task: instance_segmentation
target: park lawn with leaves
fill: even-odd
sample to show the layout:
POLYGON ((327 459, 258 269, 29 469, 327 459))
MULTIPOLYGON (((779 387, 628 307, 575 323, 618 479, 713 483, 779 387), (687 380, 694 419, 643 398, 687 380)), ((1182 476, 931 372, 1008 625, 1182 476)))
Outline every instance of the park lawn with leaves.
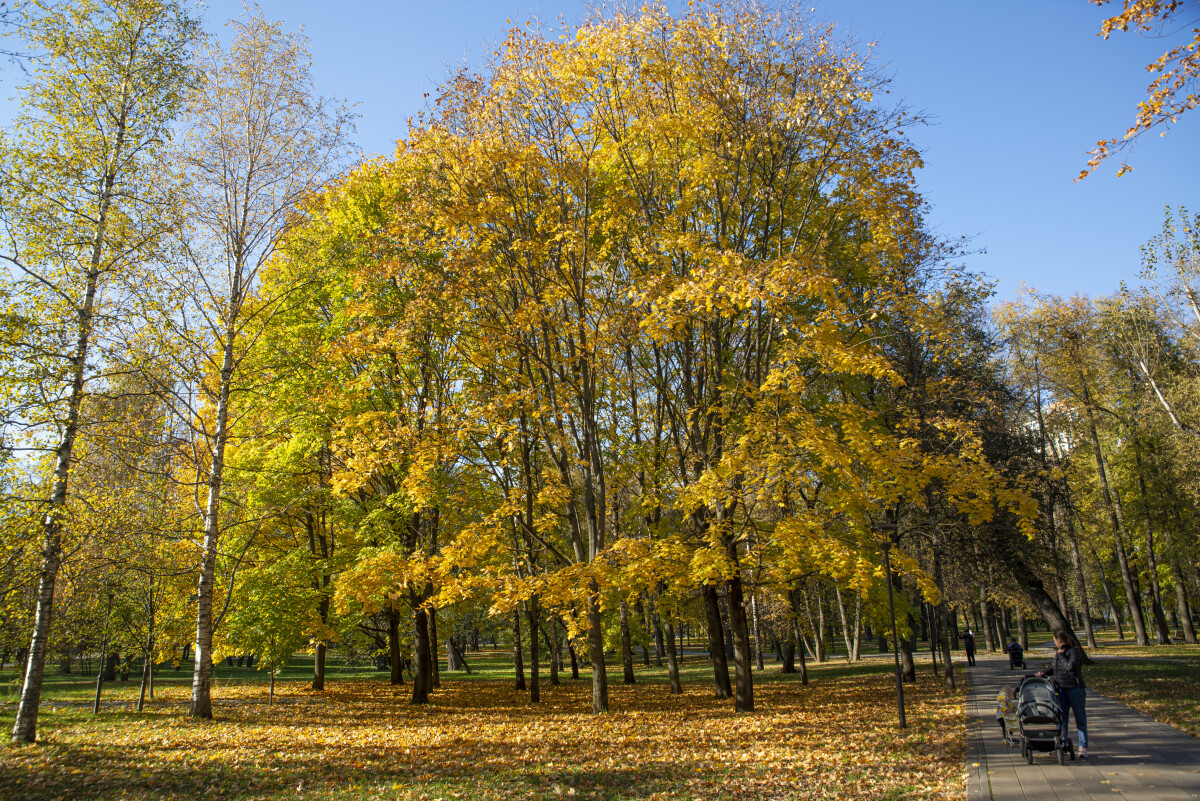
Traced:
POLYGON ((1084 675, 1090 689, 1120 701, 1157 720, 1171 725, 1195 736, 1200 736, 1200 646, 1180 644, 1144 647, 1113 641, 1100 641, 1095 664, 1088 666, 1084 675))
MULTIPOLYGON (((187 688, 165 685, 145 714, 122 709, 94 715, 80 702, 44 703, 39 745, 0 748, 0 798, 43 799, 274 799, 595 798, 816 799, 943 798, 961 793, 964 755, 964 707, 961 695, 947 691, 927 671, 907 689, 909 729, 897 730, 891 673, 881 664, 814 666, 808 687, 772 668, 756 677, 757 713, 736 715, 730 703, 713 700, 709 682, 687 682, 683 696, 672 696, 651 668, 639 669, 639 685, 612 685, 613 713, 590 715, 590 682, 565 679, 560 687, 542 685, 542 704, 534 705, 508 681, 445 679, 427 707, 408 704, 409 687, 394 687, 380 679, 334 679, 324 693, 314 693, 298 680, 276 684, 276 704, 268 707, 261 682, 217 684, 214 723, 186 719, 187 688)), ((698 680, 706 667, 697 661, 687 672, 698 680)), ((12 704, 8 703, 0 723, 11 726, 12 704)))

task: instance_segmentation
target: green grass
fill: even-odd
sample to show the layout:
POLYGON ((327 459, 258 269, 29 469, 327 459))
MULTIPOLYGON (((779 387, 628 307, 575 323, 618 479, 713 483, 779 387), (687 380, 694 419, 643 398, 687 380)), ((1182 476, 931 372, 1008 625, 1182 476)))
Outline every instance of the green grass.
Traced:
POLYGON ((1140 647, 1107 641, 1102 643, 1095 663, 1084 670, 1088 687, 1099 693, 1119 700, 1159 721, 1165 722, 1193 735, 1200 736, 1200 645, 1180 645, 1140 647))
MULTIPOLYGON (((71 674, 61 674, 57 662, 47 664, 43 680, 42 698, 50 703, 91 704, 95 693, 97 664, 93 661, 91 674, 81 675, 77 661, 71 674)), ((446 671, 444 659, 439 665, 442 678, 459 681, 514 681, 514 670, 510 648, 487 648, 467 654, 471 671, 446 671)), ((823 663, 807 662, 810 674, 831 678, 892 672, 891 662, 885 659, 873 659, 875 648, 863 652, 867 659, 851 665, 841 655, 833 654, 823 663)), ((223 660, 211 671, 214 691, 270 682, 269 671, 259 663, 251 668, 230 666, 223 660)), ((346 679, 388 679, 389 672, 378 670, 371 664, 346 664, 335 652, 326 659, 326 681, 346 679)), ((127 681, 105 681, 101 696, 106 704, 137 701, 141 672, 140 663, 135 663, 127 681)), ((154 679, 156 692, 166 688, 192 686, 192 664, 188 662, 176 668, 167 663, 156 668, 154 679)), ((295 655, 277 672, 276 683, 309 683, 312 678, 314 657, 307 655, 295 655)), ((712 669, 706 655, 689 650, 679 665, 683 683, 711 681, 712 669)), ((0 706, 16 702, 22 677, 11 664, 0 672, 0 706)), ((635 656, 635 673, 639 682, 665 683, 669 681, 665 666, 643 665, 640 650, 635 656)), ((755 681, 795 680, 794 676, 780 673, 780 664, 765 654, 765 670, 755 672, 755 681)), ((609 683, 621 683, 622 667, 609 656, 608 663, 609 683)), ((550 678, 549 660, 542 659, 539 671, 541 685, 548 685, 550 678)), ((918 670, 929 670, 928 653, 918 656, 918 670)), ((559 680, 570 682, 569 661, 565 661, 559 680)), ((588 663, 580 658, 581 679, 590 677, 588 663)), ((526 681, 531 677, 527 659, 525 669, 526 681)), ((730 659, 731 678, 734 664, 730 659)), ((406 671, 405 681, 412 677, 406 671)))
MULTIPOLYGON (((62 673, 56 662, 47 664, 43 680, 42 699, 58 702, 90 702, 94 696, 96 684, 96 674, 82 675, 77 662, 71 675, 62 673)), ((214 688, 230 687, 269 682, 269 672, 265 669, 229 666, 223 661, 213 667, 212 678, 214 688)), ((136 700, 142 671, 140 663, 135 663, 127 681, 104 681, 102 696, 105 701, 121 701, 136 700)), ((176 669, 168 664, 156 668, 154 678, 156 691, 164 688, 190 686, 192 682, 192 664, 187 662, 176 669)), ((314 658, 310 656, 294 656, 277 675, 276 682, 311 682, 314 658)), ((326 666, 326 680, 353 678, 368 678, 375 675, 386 675, 368 665, 345 665, 342 660, 329 659, 326 666)), ((21 675, 10 665, 0 672, 0 703, 11 703, 15 701, 20 689, 21 675)), ((93 659, 92 669, 97 670, 98 666, 93 659)))

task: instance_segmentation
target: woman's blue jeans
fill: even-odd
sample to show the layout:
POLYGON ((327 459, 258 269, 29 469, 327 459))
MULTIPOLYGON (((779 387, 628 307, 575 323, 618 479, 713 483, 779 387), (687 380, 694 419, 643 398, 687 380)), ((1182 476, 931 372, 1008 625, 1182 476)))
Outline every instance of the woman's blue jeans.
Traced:
POLYGON ((1058 690, 1059 705, 1062 717, 1062 736, 1064 740, 1067 738, 1068 712, 1073 712, 1078 735, 1078 748, 1087 748, 1087 726, 1085 705, 1086 689, 1079 687, 1065 690, 1058 690))

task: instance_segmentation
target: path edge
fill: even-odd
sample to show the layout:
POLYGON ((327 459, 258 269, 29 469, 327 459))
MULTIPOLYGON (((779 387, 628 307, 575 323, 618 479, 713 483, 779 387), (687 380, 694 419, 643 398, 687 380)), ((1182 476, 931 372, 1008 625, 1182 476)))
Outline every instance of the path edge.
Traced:
POLYGON ((987 766, 987 754, 983 741, 982 718, 974 714, 972 709, 974 692, 973 671, 968 667, 963 667, 967 739, 966 766, 967 770, 966 797, 967 801, 994 801, 987 766))

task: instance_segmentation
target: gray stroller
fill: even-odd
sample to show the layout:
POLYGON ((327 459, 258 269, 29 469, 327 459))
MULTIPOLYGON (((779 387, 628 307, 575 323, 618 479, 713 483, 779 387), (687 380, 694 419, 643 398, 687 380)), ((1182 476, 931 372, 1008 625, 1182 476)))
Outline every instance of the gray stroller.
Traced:
POLYGON ((1068 758, 1075 760, 1074 746, 1064 734, 1062 725, 1064 721, 1059 705, 1057 692, 1049 679, 1034 676, 1025 678, 1020 685, 1017 715, 1022 753, 1028 763, 1033 764, 1034 752, 1055 752, 1060 765, 1065 765, 1068 758))

